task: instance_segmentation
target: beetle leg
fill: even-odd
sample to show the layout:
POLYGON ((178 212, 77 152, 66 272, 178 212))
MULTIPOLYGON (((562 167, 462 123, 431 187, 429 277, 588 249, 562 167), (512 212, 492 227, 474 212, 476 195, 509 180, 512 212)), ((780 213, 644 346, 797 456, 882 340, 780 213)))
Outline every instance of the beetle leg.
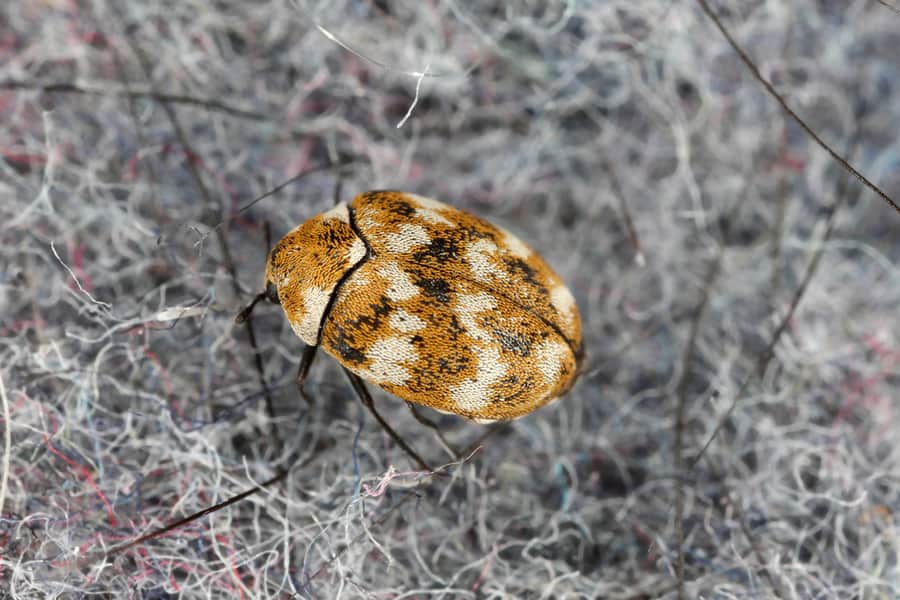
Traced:
POLYGON ((444 437, 440 427, 435 423, 420 413, 417 409, 414 403, 407 401, 406 403, 416 420, 420 423, 433 430, 444 449, 454 460, 458 460, 460 458, 459 454, 449 442, 444 437))
POLYGON ((241 310, 235 318, 235 324, 242 324, 248 321, 249 317, 257 303, 262 300, 266 299, 266 293, 265 291, 258 294, 254 298, 246 307, 241 310))
POLYGON ((359 376, 342 366, 354 390, 362 403, 372 414, 381 426, 406 453, 423 469, 431 472, 435 471, 399 436, 399 435, 383 418, 377 411, 374 406, 373 400, 365 386, 364 382, 359 376))
POLYGON ((301 397, 312 407, 313 403, 312 399, 305 392, 303 386, 311 366, 315 357, 318 346, 311 345, 307 345, 303 352, 299 366, 296 382, 301 397))

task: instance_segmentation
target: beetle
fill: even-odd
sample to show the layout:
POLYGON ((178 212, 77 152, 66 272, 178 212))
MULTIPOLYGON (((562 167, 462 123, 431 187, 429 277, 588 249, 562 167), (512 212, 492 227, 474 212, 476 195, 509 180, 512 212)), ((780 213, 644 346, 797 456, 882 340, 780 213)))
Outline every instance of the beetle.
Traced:
POLYGON ((483 423, 513 419, 529 413, 566 393, 573 385, 584 359, 580 314, 571 292, 542 258, 515 235, 476 216, 433 199, 397 191, 368 191, 304 222, 285 235, 269 252, 265 273, 265 289, 237 317, 243 322, 260 299, 280 304, 294 332, 307 346, 299 367, 298 384, 302 385, 318 347, 341 363, 359 396, 393 437, 420 462, 374 410, 364 382, 370 382, 401 399, 483 423))

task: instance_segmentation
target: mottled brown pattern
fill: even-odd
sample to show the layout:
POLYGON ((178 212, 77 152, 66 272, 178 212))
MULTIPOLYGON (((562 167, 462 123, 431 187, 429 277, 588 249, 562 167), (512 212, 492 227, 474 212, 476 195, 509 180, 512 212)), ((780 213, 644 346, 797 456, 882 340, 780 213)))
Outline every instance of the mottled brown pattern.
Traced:
POLYGON ((489 284, 495 292, 506 297, 519 306, 537 315, 559 330, 576 352, 581 353, 581 331, 580 316, 576 308, 568 320, 550 303, 550 289, 564 285, 559 277, 540 256, 519 239, 484 220, 442 203, 438 213, 453 225, 430 221, 418 214, 415 197, 405 193, 389 191, 373 191, 358 195, 350 204, 356 221, 376 255, 387 252, 385 237, 399 234, 401 227, 411 224, 421 225, 430 231, 431 241, 428 245, 415 247, 409 257, 410 267, 423 266, 432 267, 444 274, 442 279, 473 280, 472 269, 467 259, 468 249, 477 242, 489 242, 497 247, 496 255, 486 256, 495 274, 478 283, 489 284), (530 253, 524 259, 512 253, 505 243, 507 236, 512 237, 530 253))
POLYGON ((397 192, 370 192, 357 196, 350 204, 349 224, 330 219, 325 236, 321 222, 307 228, 317 217, 285 237, 272 252, 267 276, 278 286, 279 298, 292 325, 303 320, 304 300, 293 297, 340 282, 321 324, 322 348, 361 377, 404 399, 474 419, 497 420, 514 418, 528 413, 564 393, 573 384, 582 352, 579 314, 558 277, 539 256, 509 234, 476 217, 440 203, 397 192), (349 246, 360 241, 348 235, 343 225, 356 229, 372 253, 351 270, 349 246), (557 309, 561 304, 571 309, 564 315, 557 309), (297 244, 317 246, 298 250, 297 244))
MULTIPOLYGON (((325 297, 330 296, 336 286, 352 266, 362 258, 349 256, 355 244, 362 249, 357 236, 346 219, 347 210, 341 211, 344 205, 310 219, 285 235, 270 251, 266 269, 266 281, 274 284, 278 291, 279 300, 291 325, 305 343, 313 345, 317 343, 316 334, 302 331, 304 322, 316 316, 310 314, 310 308, 326 308, 310 305, 315 296, 325 297)), ((318 323, 314 329, 318 330, 318 323)))

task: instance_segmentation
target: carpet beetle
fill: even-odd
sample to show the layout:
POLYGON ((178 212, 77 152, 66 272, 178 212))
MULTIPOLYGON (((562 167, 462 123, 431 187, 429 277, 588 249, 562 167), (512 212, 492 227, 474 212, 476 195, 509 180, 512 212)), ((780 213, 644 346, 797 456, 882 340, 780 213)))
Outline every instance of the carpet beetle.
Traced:
MULTIPOLYGON (((541 257, 514 235, 473 215, 428 198, 396 191, 369 191, 312 218, 290 231, 270 251, 266 268, 266 291, 259 295, 281 305, 296 335, 312 349, 321 347, 354 374, 407 401, 481 422, 512 419, 523 416, 565 393, 573 384, 583 358, 580 316, 573 295, 541 257)), ((301 366, 301 382, 308 367, 301 366)))

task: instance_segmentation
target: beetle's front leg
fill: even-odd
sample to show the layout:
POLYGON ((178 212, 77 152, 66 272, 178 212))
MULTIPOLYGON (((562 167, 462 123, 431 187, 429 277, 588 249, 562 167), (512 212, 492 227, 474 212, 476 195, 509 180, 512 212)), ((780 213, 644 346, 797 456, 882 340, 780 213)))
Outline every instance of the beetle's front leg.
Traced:
POLYGON ((313 404, 312 398, 306 394, 303 387, 304 383, 317 352, 319 346, 311 345, 307 345, 304 349, 298 369, 296 383, 301 396, 312 408, 313 404))
POLYGON ((373 400, 365 386, 365 382, 357 375, 342 365, 342 368, 349 379, 352 386, 357 395, 365 407, 370 411, 377 421, 385 431, 406 453, 416 463, 424 470, 433 472, 434 470, 422 459, 420 455, 407 444, 402 438, 384 419, 375 408, 373 400))

